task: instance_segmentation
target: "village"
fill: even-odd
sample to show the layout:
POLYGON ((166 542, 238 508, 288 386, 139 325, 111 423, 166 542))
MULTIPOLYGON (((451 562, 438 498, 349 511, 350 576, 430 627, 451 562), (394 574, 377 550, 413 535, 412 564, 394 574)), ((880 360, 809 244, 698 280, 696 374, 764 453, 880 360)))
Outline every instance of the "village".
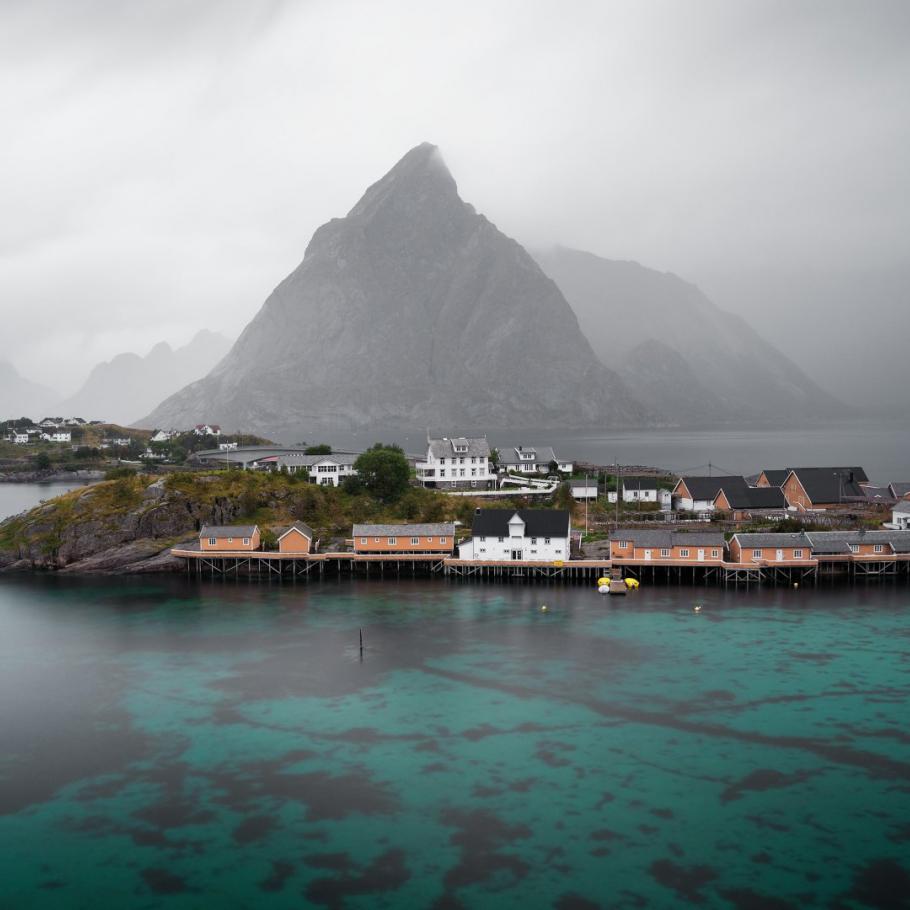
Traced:
MULTIPOLYGON (((910 482, 871 483, 861 466, 766 469, 756 476, 679 476, 639 473, 606 475, 596 466, 583 466, 590 476, 579 476, 579 465, 558 455, 552 446, 518 445, 493 449, 485 437, 428 437, 425 453, 409 456, 413 484, 479 502, 470 522, 353 524, 348 538, 326 548, 311 526, 300 520, 276 531, 274 546, 264 548, 262 531, 256 524, 202 527, 196 545, 175 547, 172 554, 186 560, 187 571, 214 575, 305 576, 313 572, 438 573, 453 577, 663 581, 799 584, 825 578, 869 578, 910 574, 910 482), (562 497, 563 508, 547 507, 562 497), (615 512, 605 520, 604 504, 615 512), (751 530, 764 522, 773 529, 751 530)), ((319 486, 341 486, 357 475, 358 452, 309 454, 295 448, 239 447, 198 451, 194 456, 200 464, 305 476, 319 486)))

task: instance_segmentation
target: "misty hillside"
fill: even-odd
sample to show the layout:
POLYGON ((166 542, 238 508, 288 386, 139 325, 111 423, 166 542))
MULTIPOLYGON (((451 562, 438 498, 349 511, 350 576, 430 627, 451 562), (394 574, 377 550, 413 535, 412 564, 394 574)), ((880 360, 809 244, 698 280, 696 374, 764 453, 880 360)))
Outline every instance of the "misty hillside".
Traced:
POLYGON ((59 400, 59 395, 49 388, 29 380, 20 375, 13 365, 8 362, 0 361, 0 417, 8 419, 26 416, 38 421, 49 414, 44 412, 53 407, 55 401, 59 400))
MULTIPOLYGON (((811 380, 798 366, 757 333, 740 317, 717 308, 697 287, 669 273, 661 273, 632 262, 607 260, 585 252, 559 248, 534 255, 543 269, 556 282, 575 311, 584 334, 604 364, 617 371, 635 395, 652 409, 671 416, 676 423, 739 422, 750 420, 789 421, 842 414, 840 403, 811 380)), ((773 334, 771 325, 762 328, 773 334)))
POLYGON ((164 342, 155 345, 145 357, 132 353, 124 353, 94 367, 81 389, 59 407, 64 413, 128 425, 147 412, 165 397, 192 381, 205 375, 230 349, 230 341, 219 333, 203 330, 196 334, 188 344, 175 350, 164 342))
POLYGON ((615 373, 598 361, 561 292, 524 249, 459 198, 455 182, 434 146, 425 143, 411 150, 390 172, 369 188, 347 217, 330 221, 315 232, 301 264, 275 289, 229 353, 209 375, 165 400, 140 424, 181 426, 212 420, 281 439, 308 434, 314 429, 380 426, 563 426, 643 424, 649 417, 615 373))

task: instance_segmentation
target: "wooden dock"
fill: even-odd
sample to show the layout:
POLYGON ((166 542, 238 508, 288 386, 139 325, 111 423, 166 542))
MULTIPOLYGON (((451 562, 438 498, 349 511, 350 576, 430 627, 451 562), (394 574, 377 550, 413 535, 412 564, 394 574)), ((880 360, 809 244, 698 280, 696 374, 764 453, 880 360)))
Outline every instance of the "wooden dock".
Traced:
POLYGON ((433 554, 359 554, 347 551, 332 551, 310 554, 295 554, 264 551, 208 551, 177 547, 171 553, 186 561, 187 573, 199 576, 297 580, 317 576, 343 576, 384 577, 440 575, 451 579, 545 581, 596 585, 597 580, 602 577, 620 580, 627 577, 656 584, 790 585, 817 582, 821 579, 868 580, 890 577, 910 576, 910 554, 865 556, 838 554, 805 560, 744 562, 738 563, 722 560, 686 561, 682 560, 576 559, 556 562, 465 560, 433 554))

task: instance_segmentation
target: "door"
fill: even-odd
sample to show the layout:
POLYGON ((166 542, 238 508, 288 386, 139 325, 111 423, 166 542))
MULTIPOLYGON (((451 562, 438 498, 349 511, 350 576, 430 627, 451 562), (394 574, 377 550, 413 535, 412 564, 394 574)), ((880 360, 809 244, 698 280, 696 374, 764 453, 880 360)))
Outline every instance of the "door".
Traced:
POLYGON ((511 559, 515 561, 521 561, 523 557, 523 551, 519 549, 513 549, 511 552, 511 559))
POLYGON ((651 560, 652 556, 652 551, 649 549, 645 549, 644 554, 644 559, 647 560, 651 560))
POLYGON ((705 557, 705 550, 703 549, 698 549, 697 554, 697 560, 700 561, 704 561, 705 557))
POLYGON ((776 560, 778 561, 782 561, 784 557, 783 554, 783 550, 781 549, 777 549, 776 552, 776 560))

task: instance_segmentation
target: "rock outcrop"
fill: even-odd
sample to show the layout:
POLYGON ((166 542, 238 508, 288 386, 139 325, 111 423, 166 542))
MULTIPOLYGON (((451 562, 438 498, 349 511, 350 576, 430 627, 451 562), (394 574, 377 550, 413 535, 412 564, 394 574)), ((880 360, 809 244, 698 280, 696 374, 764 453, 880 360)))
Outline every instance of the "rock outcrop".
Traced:
POLYGON ((139 423, 143 426, 188 426, 203 420, 239 427, 274 438, 291 439, 334 428, 456 426, 549 427, 641 425, 651 418, 615 373, 598 361, 560 290, 522 247, 458 197, 456 185, 435 147, 426 143, 410 151, 392 170, 370 188, 345 218, 333 220, 316 230, 300 266, 278 286, 228 354, 209 375, 171 396, 139 423))

